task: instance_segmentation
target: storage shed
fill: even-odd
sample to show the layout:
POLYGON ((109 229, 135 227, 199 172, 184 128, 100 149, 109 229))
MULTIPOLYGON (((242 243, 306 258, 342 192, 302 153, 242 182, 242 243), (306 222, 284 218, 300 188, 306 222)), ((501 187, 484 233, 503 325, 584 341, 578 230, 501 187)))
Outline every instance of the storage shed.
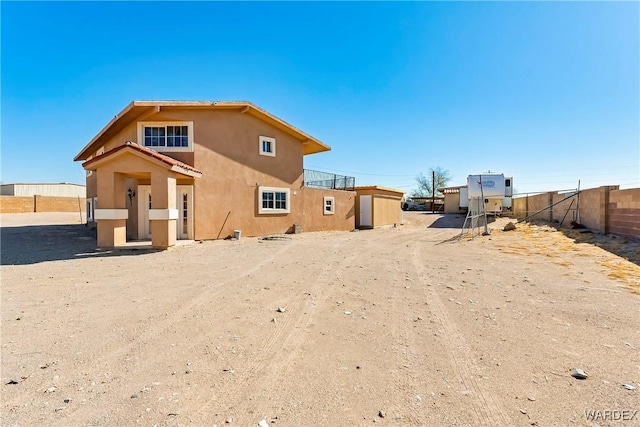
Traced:
POLYGON ((354 187, 357 195, 355 204, 356 218, 356 228, 363 229, 389 225, 400 224, 402 221, 402 214, 401 205, 403 196, 405 192, 396 189, 378 186, 360 186, 362 187, 354 187))
POLYGON ((438 188, 438 191, 444 194, 444 213, 458 213, 464 210, 468 205, 466 202, 467 200, 466 192, 467 186, 456 186, 452 187, 438 188))

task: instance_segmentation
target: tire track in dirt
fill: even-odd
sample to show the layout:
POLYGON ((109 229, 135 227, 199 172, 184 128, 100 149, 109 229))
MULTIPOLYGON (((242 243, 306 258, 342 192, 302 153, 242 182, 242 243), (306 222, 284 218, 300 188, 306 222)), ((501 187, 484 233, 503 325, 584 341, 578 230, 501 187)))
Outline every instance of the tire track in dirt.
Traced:
POLYGON ((151 321, 147 322, 141 327, 146 329, 138 335, 135 340, 127 342, 126 345, 109 346, 96 354, 101 355, 96 359, 95 366, 106 361, 107 363, 115 358, 122 357, 141 345, 141 343, 147 343, 152 342, 161 335, 165 334, 173 327, 176 322, 202 304, 200 301, 206 293, 207 300, 218 296, 227 290, 228 286, 236 282, 246 278, 254 274, 273 260, 279 258, 283 253, 294 249, 299 243, 295 241, 287 241, 287 244, 277 250, 271 252, 248 270, 243 270, 241 274, 230 277, 215 283, 211 288, 203 285, 196 286, 192 286, 192 292, 180 299, 173 301, 172 307, 176 308, 162 318, 155 318, 151 321))
MULTIPOLYGON (((300 356, 299 350, 306 340, 307 330, 317 311, 335 292, 335 284, 330 283, 340 278, 341 271, 358 255, 352 251, 345 256, 343 249, 351 240, 335 242, 327 251, 331 255, 319 266, 323 269, 318 273, 312 272, 313 281, 304 283, 313 297, 310 301, 305 293, 296 295, 286 304, 290 307, 298 307, 296 315, 292 315, 294 310, 288 310, 289 315, 280 319, 276 324, 276 328, 257 346, 261 350, 227 381, 224 392, 218 391, 218 395, 223 393, 225 406, 231 407, 252 389, 260 389, 250 380, 258 378, 260 384, 270 383, 271 394, 278 396, 280 387, 272 387, 278 377, 289 370, 294 360, 300 356), (265 371, 270 371, 268 376, 264 377, 265 371), (279 348, 286 350, 283 355, 279 348)), ((201 393, 188 399, 196 408, 189 406, 185 407, 185 412, 196 411, 192 416, 196 419, 208 422, 208 418, 216 404, 223 404, 215 397, 201 393)), ((269 409, 265 403, 255 410, 255 417, 263 417, 269 409)), ((230 408, 221 408, 222 411, 230 408)))
MULTIPOLYGON (((406 293, 410 292, 411 282, 407 281, 405 277, 401 277, 402 256, 396 254, 394 267, 397 279, 393 285, 393 292, 392 311, 395 315, 392 330, 395 345, 400 347, 394 352, 397 360, 396 369, 392 375, 396 397, 396 401, 389 407, 389 414, 403 414, 402 422, 411 425, 421 425, 421 413, 409 396, 413 395, 414 385, 408 377, 413 362, 410 356, 416 347, 416 338, 409 323, 407 304, 401 300, 406 293), (411 414, 405 413, 408 408, 411 414)), ((407 252, 406 247, 400 253, 407 252)))
MULTIPOLYGON (((421 262, 422 260, 420 246, 416 245, 412 252, 412 265, 423 286, 425 298, 429 305, 433 318, 440 327, 442 340, 457 377, 458 383, 468 390, 473 392, 467 396, 471 401, 471 405, 478 418, 474 422, 474 424, 486 426, 500 426, 513 425, 513 422, 498 402, 494 399, 492 394, 476 381, 475 374, 478 370, 473 360, 473 355, 463 335, 449 315, 447 310, 442 303, 436 291, 424 282, 425 272, 421 262)), ((460 401, 461 405, 468 403, 465 399, 465 402, 460 401)))

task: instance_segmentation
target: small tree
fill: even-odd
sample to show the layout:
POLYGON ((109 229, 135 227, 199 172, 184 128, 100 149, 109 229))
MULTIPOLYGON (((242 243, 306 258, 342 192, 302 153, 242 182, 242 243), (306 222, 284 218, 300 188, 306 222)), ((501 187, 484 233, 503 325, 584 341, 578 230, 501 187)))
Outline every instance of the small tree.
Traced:
POLYGON ((418 189, 411 190, 410 197, 431 197, 433 190, 433 183, 435 182, 435 189, 436 189, 435 196, 443 196, 437 189, 445 187, 452 179, 451 175, 449 171, 440 167, 432 167, 426 176, 421 173, 415 178, 418 185, 418 189), (435 176, 435 181, 434 180, 434 174, 435 176))

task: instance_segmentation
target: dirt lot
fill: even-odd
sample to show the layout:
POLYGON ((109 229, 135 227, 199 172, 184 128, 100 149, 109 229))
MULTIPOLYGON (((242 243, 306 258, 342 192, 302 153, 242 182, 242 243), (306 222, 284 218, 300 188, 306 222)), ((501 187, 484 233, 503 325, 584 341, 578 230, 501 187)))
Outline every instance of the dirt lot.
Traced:
POLYGON ((499 221, 490 236, 457 239, 461 218, 406 211, 404 226, 369 231, 308 233, 267 240, 255 238, 197 243, 160 252, 134 250, 96 252, 94 232, 63 217, 44 221, 63 224, 43 225, 42 217, 2 215, 2 296, 1 425, 155 426, 222 425, 256 426, 263 419, 271 426, 419 425, 426 426, 640 426, 640 371, 640 246, 636 243, 576 232, 572 238, 547 226, 519 225, 515 231, 503 232, 499 221), (569 372, 578 366, 588 374, 587 380, 574 379, 569 372), (638 387, 628 391, 622 384, 638 387))

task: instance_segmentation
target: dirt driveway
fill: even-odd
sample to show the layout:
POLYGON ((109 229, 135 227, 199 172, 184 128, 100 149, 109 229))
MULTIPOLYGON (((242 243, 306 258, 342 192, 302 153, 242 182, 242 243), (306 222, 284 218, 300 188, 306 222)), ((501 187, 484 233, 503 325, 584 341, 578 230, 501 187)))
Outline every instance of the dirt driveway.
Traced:
MULTIPOLYGON (((640 359, 640 266, 592 244, 578 242, 547 226, 519 226, 516 231, 502 232, 498 226, 489 236, 458 239, 460 218, 406 211, 404 226, 366 231, 308 233, 265 240, 244 237, 239 241, 203 242, 159 252, 136 251, 96 252, 91 231, 78 224, 16 226, 19 220, 2 216, 2 297, 1 425, 116 426, 258 425, 262 419, 271 426, 417 425, 426 426, 640 426, 640 359), (589 376, 583 381, 570 376, 571 368, 582 368, 589 376)), ((636 253, 637 246, 623 240, 621 250, 636 253)))

